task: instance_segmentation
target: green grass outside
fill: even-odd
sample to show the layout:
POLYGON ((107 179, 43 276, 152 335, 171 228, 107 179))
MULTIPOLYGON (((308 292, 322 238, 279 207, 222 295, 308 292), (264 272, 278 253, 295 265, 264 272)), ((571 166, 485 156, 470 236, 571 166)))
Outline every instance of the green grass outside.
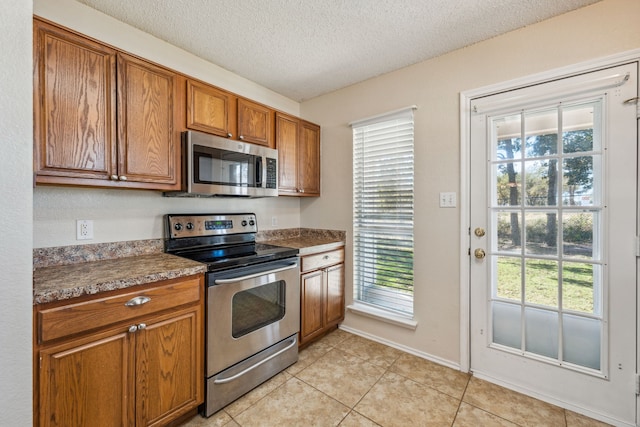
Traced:
MULTIPOLYGON (((563 309, 573 310, 582 312, 593 313, 594 308, 593 285, 593 265, 589 264, 564 262, 563 267, 562 289, 563 309)), ((559 264, 555 261, 528 259, 525 266, 526 284, 526 302, 558 308, 558 292, 559 280, 557 272, 559 264)), ((498 297, 521 301, 521 266, 519 258, 511 257, 499 257, 497 272, 497 293, 498 297)))

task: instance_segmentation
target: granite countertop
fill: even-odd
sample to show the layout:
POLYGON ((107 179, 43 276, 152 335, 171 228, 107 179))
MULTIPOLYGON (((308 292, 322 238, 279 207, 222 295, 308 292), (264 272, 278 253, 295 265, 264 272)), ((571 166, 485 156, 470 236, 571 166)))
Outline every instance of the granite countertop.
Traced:
POLYGON ((204 264, 187 259, 163 253, 155 253, 143 255, 63 265, 58 265, 36 268, 33 275, 34 291, 34 305, 50 302, 70 299, 84 295, 88 295, 150 283, 161 280, 183 277, 206 272, 206 268, 204 264))
POLYGON ((306 255, 333 250, 344 247, 345 243, 344 240, 334 238, 319 236, 300 236, 286 239, 276 240, 271 240, 264 243, 267 243, 276 246, 288 247, 298 249, 300 255, 306 255))
MULTIPOLYGON (((164 253, 164 245, 161 239, 105 243, 34 249, 33 298, 34 305, 57 301, 67 300, 84 295, 91 295, 169 279, 183 277, 206 272, 207 265, 184 258, 164 253)), ((309 229, 296 229, 274 230, 259 233, 259 242, 298 249, 300 256, 337 249, 345 245, 345 231, 309 229)))

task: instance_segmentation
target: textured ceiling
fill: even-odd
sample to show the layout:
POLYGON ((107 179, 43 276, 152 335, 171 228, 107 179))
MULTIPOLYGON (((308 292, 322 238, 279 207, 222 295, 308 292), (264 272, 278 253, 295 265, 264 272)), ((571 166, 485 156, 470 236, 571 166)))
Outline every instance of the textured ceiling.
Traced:
POLYGON ((76 0, 87 5, 296 101, 302 101, 445 53, 598 1, 594 0, 163 0, 76 0))

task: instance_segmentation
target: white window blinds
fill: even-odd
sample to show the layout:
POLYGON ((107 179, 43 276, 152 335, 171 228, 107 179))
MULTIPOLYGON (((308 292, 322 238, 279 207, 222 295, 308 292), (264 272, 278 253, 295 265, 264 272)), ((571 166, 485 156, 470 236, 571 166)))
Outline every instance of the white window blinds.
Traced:
POLYGON ((354 210, 353 214, 354 236, 354 297, 357 301, 409 315, 413 315, 413 232, 414 164, 413 107, 374 118, 352 123, 353 133, 353 183, 354 210))

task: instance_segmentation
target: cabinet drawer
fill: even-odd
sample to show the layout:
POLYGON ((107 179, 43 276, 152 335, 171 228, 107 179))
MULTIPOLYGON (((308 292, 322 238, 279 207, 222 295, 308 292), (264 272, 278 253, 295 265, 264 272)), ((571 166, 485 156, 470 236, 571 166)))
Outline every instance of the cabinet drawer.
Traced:
POLYGON ((330 266, 339 263, 344 262, 344 248, 332 251, 318 254, 305 256, 301 258, 301 272, 305 272, 330 266))
POLYGON ((131 290, 122 294, 107 297, 97 298, 87 301, 51 308, 38 309, 37 316, 39 328, 39 342, 43 342, 125 321, 146 315, 186 304, 199 302, 201 295, 201 278, 194 278, 187 280, 160 282, 158 286, 141 290, 131 290))

